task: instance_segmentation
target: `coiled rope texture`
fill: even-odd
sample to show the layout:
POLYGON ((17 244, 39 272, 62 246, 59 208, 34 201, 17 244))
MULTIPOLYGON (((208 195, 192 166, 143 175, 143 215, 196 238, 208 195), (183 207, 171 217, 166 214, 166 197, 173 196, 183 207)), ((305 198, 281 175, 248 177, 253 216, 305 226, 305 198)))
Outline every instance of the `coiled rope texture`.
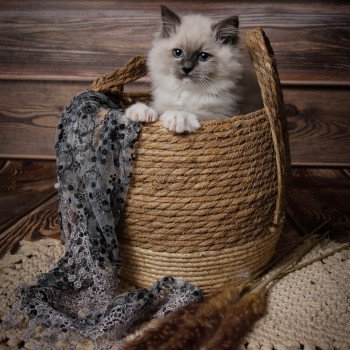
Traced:
MULTIPOLYGON (((134 164, 133 179, 128 195, 121 226, 120 247, 123 260, 122 276, 132 284, 147 288, 156 279, 166 275, 181 277, 196 284, 209 293, 225 284, 238 284, 265 266, 272 256, 285 219, 287 187, 290 160, 282 91, 273 52, 269 42, 262 29, 258 28, 246 34, 246 42, 261 90, 264 105, 263 109, 244 115, 206 122, 197 133, 185 135, 177 135, 165 130, 160 122, 145 125, 142 130, 137 149, 137 156, 134 164)), ((124 93, 123 85, 146 75, 145 57, 135 57, 123 67, 96 80, 91 86, 92 90, 105 93, 114 99, 121 108, 137 101, 146 101, 150 98, 148 93, 124 93)))

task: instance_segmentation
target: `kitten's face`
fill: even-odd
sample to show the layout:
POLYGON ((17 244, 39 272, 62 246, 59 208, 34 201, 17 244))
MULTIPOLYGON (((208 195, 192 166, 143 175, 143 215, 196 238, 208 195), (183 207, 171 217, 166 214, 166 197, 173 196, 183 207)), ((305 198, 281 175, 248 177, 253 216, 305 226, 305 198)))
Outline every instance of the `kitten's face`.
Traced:
POLYGON ((168 70, 168 74, 172 74, 178 79, 187 84, 197 82, 197 83, 204 82, 208 79, 213 78, 216 74, 220 57, 216 54, 218 51, 218 47, 209 35, 196 38, 191 35, 184 30, 180 30, 171 41, 171 46, 175 46, 171 50, 169 45, 163 55, 166 56, 168 70))
POLYGON ((210 18, 198 15, 194 15, 179 17, 167 8, 162 7, 163 23, 163 30, 155 40, 149 56, 149 66, 153 81, 158 78, 171 77, 185 86, 195 85, 199 85, 204 88, 209 87, 214 83, 230 74, 234 74, 234 66, 238 59, 238 50, 236 46, 238 21, 237 17, 233 17, 215 24, 210 18))

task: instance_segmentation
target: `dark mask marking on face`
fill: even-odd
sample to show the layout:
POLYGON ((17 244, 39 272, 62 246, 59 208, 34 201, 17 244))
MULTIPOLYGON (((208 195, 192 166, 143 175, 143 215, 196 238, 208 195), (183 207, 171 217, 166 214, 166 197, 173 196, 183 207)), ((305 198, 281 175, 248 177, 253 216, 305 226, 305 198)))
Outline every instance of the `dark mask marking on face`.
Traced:
POLYGON ((185 54, 185 56, 182 61, 182 68, 183 72, 187 75, 191 72, 198 63, 198 54, 197 52, 193 52, 189 54, 185 54))

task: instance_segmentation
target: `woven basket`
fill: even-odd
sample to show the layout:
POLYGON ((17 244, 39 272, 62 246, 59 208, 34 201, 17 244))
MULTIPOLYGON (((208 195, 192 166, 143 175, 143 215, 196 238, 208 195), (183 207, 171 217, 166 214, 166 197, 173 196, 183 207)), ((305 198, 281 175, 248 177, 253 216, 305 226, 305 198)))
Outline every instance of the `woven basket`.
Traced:
MULTIPOLYGON (((209 293, 225 284, 238 284, 263 268, 273 255, 285 219, 287 174, 289 167, 289 153, 282 92, 272 49, 262 29, 258 28, 246 34, 246 42, 262 93, 264 108, 248 114, 206 122, 195 134, 177 135, 165 130, 160 122, 144 125, 138 144, 136 160, 134 164, 133 179, 127 198, 120 237, 120 250, 123 260, 122 277, 134 285, 147 287, 160 277, 168 275, 183 278, 196 284, 209 293)), ((95 81, 90 89, 108 94, 121 108, 137 101, 146 101, 150 98, 149 94, 123 92, 123 85, 146 74, 145 58, 136 56, 124 67, 95 81)))

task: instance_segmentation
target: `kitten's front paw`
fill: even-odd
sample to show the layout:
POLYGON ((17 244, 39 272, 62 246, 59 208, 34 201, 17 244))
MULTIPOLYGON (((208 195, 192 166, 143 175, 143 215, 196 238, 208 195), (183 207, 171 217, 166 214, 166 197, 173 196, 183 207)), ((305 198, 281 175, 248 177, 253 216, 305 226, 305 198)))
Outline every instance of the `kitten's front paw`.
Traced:
POLYGON ((125 113, 127 117, 134 121, 147 122, 154 122, 158 120, 158 113, 153 109, 142 103, 137 103, 133 105, 126 109, 125 113))
POLYGON ((200 127, 200 123, 196 115, 192 113, 184 111, 169 110, 161 115, 160 120, 162 120, 164 127, 168 129, 177 133, 181 133, 188 132, 192 133, 197 131, 200 127))

